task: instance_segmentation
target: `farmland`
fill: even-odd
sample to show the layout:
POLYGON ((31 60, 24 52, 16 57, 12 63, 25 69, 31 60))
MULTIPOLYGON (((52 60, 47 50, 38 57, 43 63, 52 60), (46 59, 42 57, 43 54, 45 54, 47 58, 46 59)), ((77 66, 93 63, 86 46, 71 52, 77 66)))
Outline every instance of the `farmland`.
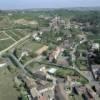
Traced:
POLYGON ((10 39, 6 39, 8 40, 4 40, 0 41, 0 50, 3 50, 8 47, 12 44, 14 43, 14 41, 10 39))

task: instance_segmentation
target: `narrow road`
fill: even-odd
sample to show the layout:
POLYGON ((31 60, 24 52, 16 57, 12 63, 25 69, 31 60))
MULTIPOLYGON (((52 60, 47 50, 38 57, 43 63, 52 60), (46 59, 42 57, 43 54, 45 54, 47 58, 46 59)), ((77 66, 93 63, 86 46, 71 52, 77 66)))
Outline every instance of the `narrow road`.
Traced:
POLYGON ((85 38, 84 40, 83 40, 78 43, 73 47, 73 51, 70 52, 71 57, 72 61, 72 68, 78 72, 79 74, 80 72, 80 76, 81 75, 88 80, 91 81, 90 78, 89 78, 85 75, 83 74, 85 73, 83 73, 77 68, 75 63, 76 59, 75 53, 79 45, 80 45, 87 41, 85 38))
POLYGON ((0 41, 7 40, 11 38, 2 38, 4 39, 0 39, 0 41))
POLYGON ((5 32, 6 31, 2 31, 4 34, 10 38, 15 42, 16 42, 16 40, 5 32))
POLYGON ((32 35, 30 34, 28 34, 28 35, 17 41, 13 44, 7 48, 1 51, 0 50, 0 55, 4 54, 6 52, 14 47, 22 42, 27 39, 32 35))

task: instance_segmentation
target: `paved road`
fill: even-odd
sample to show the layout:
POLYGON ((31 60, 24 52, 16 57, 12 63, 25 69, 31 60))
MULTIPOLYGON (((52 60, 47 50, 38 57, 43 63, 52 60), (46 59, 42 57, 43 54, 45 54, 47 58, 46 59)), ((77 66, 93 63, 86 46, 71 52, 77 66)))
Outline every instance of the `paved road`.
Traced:
POLYGON ((16 40, 5 32, 6 31, 1 31, 10 38, 15 42, 16 42, 16 40))
POLYGON ((17 41, 13 44, 7 48, 1 51, 0 50, 0 55, 4 54, 6 52, 14 47, 22 42, 27 39, 32 35, 30 34, 28 34, 28 35, 17 41))

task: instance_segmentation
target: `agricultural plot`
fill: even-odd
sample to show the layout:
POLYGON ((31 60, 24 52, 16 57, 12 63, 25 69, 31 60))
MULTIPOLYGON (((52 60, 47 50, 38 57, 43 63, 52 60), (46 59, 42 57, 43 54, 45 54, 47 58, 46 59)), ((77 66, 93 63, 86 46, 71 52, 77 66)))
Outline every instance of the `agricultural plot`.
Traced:
POLYGON ((28 31, 27 33, 27 30, 15 29, 11 30, 7 30, 6 33, 10 36, 17 41, 21 39, 22 38, 27 35, 28 31))
POLYGON ((0 35, 0 39, 3 39, 8 38, 7 34, 6 36, 1 30, 0 35))
POLYGON ((5 31, 0 31, 0 51, 5 49, 11 45, 15 42, 15 40, 7 34, 6 35, 5 31))
POLYGON ((43 44, 35 42, 30 39, 28 40, 27 40, 23 43, 19 45, 16 49, 16 55, 19 59, 21 57, 22 53, 27 51, 29 55, 28 56, 24 56, 22 60, 21 60, 23 64, 30 60, 34 57, 36 51, 42 47, 43 45, 43 44))
POLYGON ((11 39, 6 39, 8 40, 4 40, 0 41, 0 51, 5 49, 14 43, 15 42, 11 39))
POLYGON ((27 30, 17 29, 14 29, 10 30, 0 31, 0 51, 5 49, 14 43, 27 35, 29 31, 27 30))
POLYGON ((17 47, 19 49, 23 48, 22 49, 24 48, 25 50, 25 48, 29 50, 30 51, 34 52, 43 46, 43 44, 35 42, 32 40, 30 39, 26 41, 17 47))

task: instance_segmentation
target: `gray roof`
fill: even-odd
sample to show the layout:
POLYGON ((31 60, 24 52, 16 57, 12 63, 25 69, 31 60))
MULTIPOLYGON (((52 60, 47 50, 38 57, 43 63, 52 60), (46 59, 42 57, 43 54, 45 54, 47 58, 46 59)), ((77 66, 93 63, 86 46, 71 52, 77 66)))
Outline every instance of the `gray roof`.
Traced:
POLYGON ((67 100, 65 91, 62 85, 60 84, 59 84, 55 86, 55 100, 67 100))

